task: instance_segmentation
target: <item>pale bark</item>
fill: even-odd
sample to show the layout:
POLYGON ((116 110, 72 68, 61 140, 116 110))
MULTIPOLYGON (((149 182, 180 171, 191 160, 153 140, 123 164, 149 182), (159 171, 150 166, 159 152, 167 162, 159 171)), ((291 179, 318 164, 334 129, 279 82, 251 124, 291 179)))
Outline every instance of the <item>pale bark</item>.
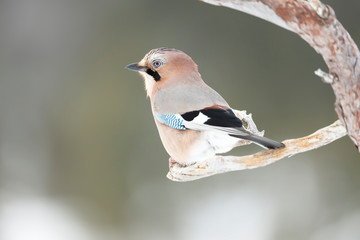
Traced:
POLYGON ((204 2, 215 5, 224 6, 248 13, 266 20, 294 32, 304 39, 318 53, 322 56, 329 69, 329 72, 324 79, 331 84, 336 97, 335 108, 339 118, 345 126, 349 136, 359 150, 360 142, 360 66, 359 61, 360 53, 357 46, 349 34, 337 19, 334 10, 329 6, 322 3, 318 0, 216 0, 201 0, 204 2))
POLYGON ((290 157, 296 154, 312 150, 328 144, 346 135, 346 130, 340 121, 338 120, 332 124, 324 128, 320 129, 312 134, 301 138, 286 140, 283 142, 287 147, 274 150, 267 150, 255 154, 244 156, 216 156, 205 161, 186 166, 181 165, 177 163, 170 163, 170 170, 167 176, 170 179, 174 181, 190 181, 221 173, 247 169, 252 169, 268 165, 286 157, 290 157))
POLYGON ((335 111, 340 119, 327 127, 321 129, 306 137, 284 141, 286 147, 282 149, 264 151, 252 155, 239 157, 233 156, 216 156, 203 162, 187 166, 183 166, 176 163, 171 163, 168 178, 175 181, 189 181, 216 174, 232 171, 255 168, 265 166, 283 158, 288 157, 323 146, 343 136, 348 135, 358 149, 360 145, 360 68, 359 59, 360 53, 358 47, 348 33, 337 19, 334 10, 329 6, 322 3, 318 0, 201 0, 210 4, 232 8, 258 17, 284 28, 297 34, 307 42, 318 53, 322 56, 329 69, 329 74, 319 69, 314 72, 326 83, 331 85, 336 96, 335 111))

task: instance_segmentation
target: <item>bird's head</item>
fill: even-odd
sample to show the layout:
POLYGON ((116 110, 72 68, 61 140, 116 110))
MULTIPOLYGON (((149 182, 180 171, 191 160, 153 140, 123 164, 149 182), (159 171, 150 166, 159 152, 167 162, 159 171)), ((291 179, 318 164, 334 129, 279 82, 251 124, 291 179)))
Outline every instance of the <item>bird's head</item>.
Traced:
POLYGON ((157 91, 162 89, 166 87, 171 87, 180 84, 186 83, 186 81, 195 81, 199 79, 201 80, 200 74, 198 72, 197 66, 193 60, 189 56, 183 52, 179 50, 171 48, 158 48, 152 50, 146 54, 140 62, 129 64, 126 68, 130 70, 139 72, 143 77, 145 82, 145 86, 148 96, 152 97, 157 91))

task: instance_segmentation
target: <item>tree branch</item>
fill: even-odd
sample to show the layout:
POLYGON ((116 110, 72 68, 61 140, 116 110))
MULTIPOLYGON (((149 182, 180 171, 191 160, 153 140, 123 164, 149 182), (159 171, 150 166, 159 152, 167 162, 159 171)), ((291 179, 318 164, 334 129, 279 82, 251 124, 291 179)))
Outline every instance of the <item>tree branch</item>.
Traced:
POLYGON ((201 0, 204 2, 219 6, 224 6, 248 13, 266 20, 280 26, 297 34, 305 40, 318 53, 322 56, 329 69, 329 74, 330 78, 321 76, 324 81, 330 83, 336 97, 335 110, 339 118, 346 128, 349 136, 360 152, 360 66, 359 61, 360 53, 357 46, 349 34, 336 18, 334 10, 329 6, 322 3, 318 0, 213 0, 201 0), (332 79, 331 82, 326 80, 332 79))
MULTIPOLYGON (((273 163, 285 157, 290 157, 296 154, 318 148, 338 139, 348 134, 360 152, 360 66, 359 61, 360 53, 358 48, 348 33, 336 18, 334 10, 329 6, 322 3, 318 0, 200 0, 210 4, 232 8, 256 16, 295 33, 305 40, 318 53, 322 56, 329 69, 329 74, 319 69, 314 72, 322 79, 322 81, 331 85, 336 97, 335 110, 339 118, 336 122, 306 137, 283 141, 286 147, 281 149, 263 151, 255 154, 241 157, 231 156, 216 156, 203 162, 187 166, 183 166, 177 163, 170 162, 170 170, 167 177, 175 181, 189 181, 225 172, 257 168, 273 163)), ((249 125, 255 126, 255 129, 247 129, 254 133, 260 135, 250 116, 249 125)), ((244 121, 244 116, 238 116, 244 121)))
POLYGON ((170 180, 184 182, 198 179, 225 172, 242 170, 247 169, 252 169, 268 165, 286 157, 290 157, 296 154, 312 150, 328 144, 346 135, 346 130, 341 122, 338 120, 332 124, 324 128, 320 129, 312 134, 301 138, 282 141, 287 146, 284 148, 273 150, 266 150, 252 155, 237 157, 239 156, 216 156, 205 161, 186 166, 181 165, 177 163, 170 163, 170 170, 167 176, 170 180))

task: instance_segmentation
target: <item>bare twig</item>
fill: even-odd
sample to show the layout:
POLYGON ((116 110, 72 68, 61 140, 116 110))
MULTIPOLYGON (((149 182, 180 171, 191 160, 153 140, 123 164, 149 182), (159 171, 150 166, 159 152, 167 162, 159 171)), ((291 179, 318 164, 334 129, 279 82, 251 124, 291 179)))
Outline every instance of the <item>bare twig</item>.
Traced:
POLYGON ((167 176, 170 180, 184 182, 198 179, 225 172, 256 168, 268 165, 286 157, 290 157, 296 154, 312 150, 328 144, 346 135, 346 130, 340 121, 338 120, 332 124, 315 132, 312 134, 301 138, 282 141, 287 147, 275 150, 267 150, 252 155, 237 157, 239 156, 216 156, 205 161, 187 166, 184 166, 177 163, 172 163, 170 166, 170 170, 167 176))
POLYGON ((321 80, 325 83, 331 84, 335 81, 337 81, 337 77, 331 74, 325 72, 320 69, 317 69, 314 73, 321 78, 321 80))

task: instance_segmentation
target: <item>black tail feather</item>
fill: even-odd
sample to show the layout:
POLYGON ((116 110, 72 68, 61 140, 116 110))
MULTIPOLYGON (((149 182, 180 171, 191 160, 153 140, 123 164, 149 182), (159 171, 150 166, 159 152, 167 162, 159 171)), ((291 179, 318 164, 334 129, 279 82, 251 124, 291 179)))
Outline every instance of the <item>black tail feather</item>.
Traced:
POLYGON ((231 133, 230 137, 231 136, 247 140, 253 141, 253 142, 261 145, 265 147, 265 148, 272 149, 281 148, 286 146, 282 143, 272 140, 268 138, 254 135, 241 136, 239 135, 232 135, 231 133))

